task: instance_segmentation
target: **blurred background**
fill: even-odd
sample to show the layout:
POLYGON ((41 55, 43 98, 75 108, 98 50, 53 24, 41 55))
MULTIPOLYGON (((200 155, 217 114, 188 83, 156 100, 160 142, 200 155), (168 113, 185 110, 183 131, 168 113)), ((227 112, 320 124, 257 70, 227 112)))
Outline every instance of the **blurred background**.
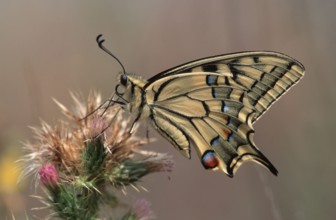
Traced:
POLYGON ((169 152, 177 163, 169 181, 166 174, 155 174, 147 177, 142 184, 150 191, 139 193, 132 189, 127 190, 130 198, 145 197, 150 201, 158 220, 181 219, 228 219, 232 220, 249 219, 279 219, 336 219, 336 164, 335 159, 336 148, 333 137, 335 132, 336 88, 336 43, 336 1, 292 0, 273 1, 255 0, 215 0, 211 1, 197 0, 146 0, 95 1, 85 0, 62 1, 50 0, 1 0, 0 5, 0 206, 0 219, 11 219, 11 212, 18 219, 25 219, 26 212, 28 216, 44 216, 45 212, 30 210, 43 205, 29 195, 35 194, 32 180, 26 180, 17 186, 16 181, 19 171, 14 163, 21 155, 22 141, 32 140, 32 133, 28 126, 38 126, 40 118, 54 125, 61 114, 52 97, 71 107, 70 91, 82 92, 85 96, 93 89, 101 92, 104 98, 109 97, 113 91, 120 68, 114 60, 97 47, 95 37, 100 33, 104 34, 106 45, 117 55, 128 71, 140 74, 147 78, 168 68, 199 58, 219 54, 250 50, 268 50, 282 52, 295 58, 306 66, 306 74, 302 81, 272 107, 255 125, 256 132, 255 141, 257 145, 279 170, 279 176, 275 177, 266 169, 249 163, 241 167, 236 176, 232 179, 220 172, 211 172, 203 169, 194 152, 192 160, 184 159, 171 145, 151 129, 150 135, 159 138, 150 148, 163 152, 169 152))

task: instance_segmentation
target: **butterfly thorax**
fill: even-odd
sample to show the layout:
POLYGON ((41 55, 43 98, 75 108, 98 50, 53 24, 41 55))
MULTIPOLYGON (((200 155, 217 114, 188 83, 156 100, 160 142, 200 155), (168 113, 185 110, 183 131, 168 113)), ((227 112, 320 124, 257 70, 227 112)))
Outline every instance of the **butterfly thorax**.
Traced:
POLYGON ((144 85, 148 82, 141 77, 141 76, 134 74, 130 73, 126 73, 127 81, 124 85, 121 81, 120 84, 123 87, 124 91, 122 97, 127 103, 126 105, 126 109, 131 113, 139 116, 137 117, 140 117, 144 112, 143 113, 143 108, 145 104, 145 92, 143 89, 144 85))

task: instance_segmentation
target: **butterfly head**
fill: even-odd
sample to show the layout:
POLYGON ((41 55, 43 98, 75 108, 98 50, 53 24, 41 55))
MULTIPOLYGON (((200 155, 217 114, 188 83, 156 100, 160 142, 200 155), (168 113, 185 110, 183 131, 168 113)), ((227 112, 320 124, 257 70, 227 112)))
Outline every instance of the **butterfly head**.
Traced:
POLYGON ((115 93, 118 97, 124 101, 124 102, 129 103, 131 98, 130 96, 131 90, 132 90, 130 81, 128 75, 124 73, 120 73, 118 77, 118 83, 115 88, 115 93))
POLYGON ((144 90, 143 88, 147 81, 143 79, 138 75, 131 73, 120 73, 118 77, 118 84, 116 85, 115 92, 119 99, 121 101, 125 104, 125 108, 132 112, 137 111, 135 110, 140 110, 139 108, 143 102, 144 90))
POLYGON ((134 95, 142 89, 146 82, 142 77, 136 74, 132 73, 127 73, 121 72, 118 77, 118 83, 116 87, 116 91, 115 91, 117 95, 123 97, 127 99, 134 95))
POLYGON ((128 78, 126 74, 122 74, 121 73, 120 78, 119 80, 121 85, 125 87, 126 87, 128 82, 128 78))

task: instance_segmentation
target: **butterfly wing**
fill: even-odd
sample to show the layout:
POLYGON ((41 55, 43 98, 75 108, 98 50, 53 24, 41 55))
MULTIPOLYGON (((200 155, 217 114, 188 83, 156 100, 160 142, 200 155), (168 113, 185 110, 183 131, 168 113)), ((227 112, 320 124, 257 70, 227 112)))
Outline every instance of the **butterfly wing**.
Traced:
POLYGON ((144 88, 146 93, 146 101, 154 127, 179 150, 185 157, 190 157, 190 147, 193 142, 205 168, 214 169, 219 168, 231 177, 244 161, 252 160, 266 166, 272 173, 277 174, 277 170, 263 154, 258 150, 253 141, 254 131, 252 125, 269 107, 273 103, 302 77, 304 70, 301 64, 291 58, 281 54, 270 52, 246 52, 242 53, 212 57, 194 61, 166 71, 159 74, 150 79, 144 88))
MULTIPOLYGON (((304 73, 304 69, 303 65, 294 59, 286 55, 280 53, 263 51, 257 52, 243 52, 224 55, 215 56, 197 60, 178 66, 162 72, 149 79, 146 86, 148 86, 160 79, 166 78, 168 76, 178 75, 182 73, 193 72, 205 72, 220 73, 230 77, 238 84, 246 90, 249 99, 251 103, 256 109, 256 113, 252 121, 253 122, 257 121, 264 112, 277 100, 303 77, 304 73)), ((222 82, 217 82, 217 77, 208 77, 208 85, 215 85, 222 82)))

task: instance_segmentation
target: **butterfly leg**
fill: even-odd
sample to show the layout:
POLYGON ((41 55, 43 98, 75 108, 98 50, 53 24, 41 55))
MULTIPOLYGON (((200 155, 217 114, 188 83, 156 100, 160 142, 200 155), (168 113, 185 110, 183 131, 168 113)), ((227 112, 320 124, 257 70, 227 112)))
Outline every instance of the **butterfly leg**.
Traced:
POLYGON ((136 130, 134 129, 138 126, 136 126, 138 121, 139 121, 141 114, 138 114, 134 121, 133 122, 129 131, 130 135, 131 134, 136 130))
POLYGON ((129 131, 130 134, 134 134, 133 133, 135 129, 137 124, 137 120, 134 120, 129 131))
MULTIPOLYGON (((100 116, 104 115, 105 112, 116 103, 122 106, 122 108, 125 104, 124 103, 117 100, 114 100, 115 92, 112 96, 103 103, 104 105, 107 102, 108 102, 108 103, 104 109, 104 110, 101 114, 100 116)), ((99 106, 102 107, 103 105, 99 106)))
POLYGON ((86 119, 93 114, 103 107, 105 104, 106 103, 110 101, 110 99, 108 99, 102 103, 92 111, 86 115, 86 116, 79 120, 85 120, 86 119))
POLYGON ((97 135, 92 138, 93 139, 97 138, 98 137, 104 133, 111 125, 119 113, 122 108, 119 108, 113 117, 105 128, 100 131, 97 135))
POLYGON ((100 117, 102 117, 106 111, 107 111, 109 107, 113 105, 112 101, 113 102, 112 98, 113 100, 113 97, 109 98, 106 102, 105 100, 105 104, 107 101, 108 103, 104 109, 104 110, 100 115, 100 117))

